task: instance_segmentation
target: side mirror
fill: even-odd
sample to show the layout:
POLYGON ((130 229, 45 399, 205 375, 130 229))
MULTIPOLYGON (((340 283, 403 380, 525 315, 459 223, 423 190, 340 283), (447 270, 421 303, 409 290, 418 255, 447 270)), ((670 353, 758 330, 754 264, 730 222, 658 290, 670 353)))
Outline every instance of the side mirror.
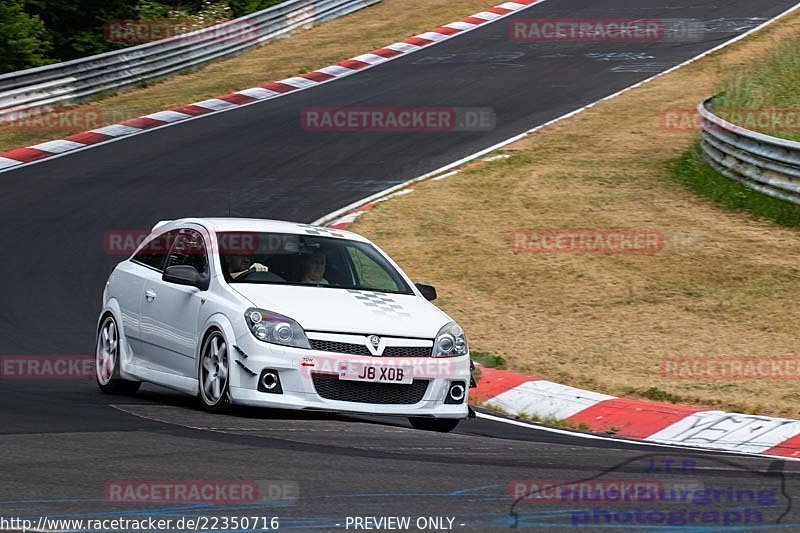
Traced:
POLYGON ((426 284, 416 283, 415 285, 422 295, 426 300, 431 301, 436 300, 437 294, 435 287, 426 284))
POLYGON ((210 284, 210 278, 208 274, 201 274, 195 267, 188 265, 174 265, 166 268, 162 276, 163 281, 176 284, 195 287, 204 291, 208 289, 210 284))

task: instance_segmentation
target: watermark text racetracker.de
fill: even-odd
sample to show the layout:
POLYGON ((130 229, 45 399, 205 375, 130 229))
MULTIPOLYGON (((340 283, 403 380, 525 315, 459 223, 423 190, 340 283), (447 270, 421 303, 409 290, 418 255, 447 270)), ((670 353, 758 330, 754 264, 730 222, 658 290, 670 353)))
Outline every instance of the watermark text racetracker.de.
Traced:
POLYGON ((0 127, 11 128, 28 131, 35 130, 67 129, 77 131, 86 131, 99 128, 109 124, 122 123, 138 117, 141 113, 128 109, 111 108, 101 109, 89 108, 67 109, 56 109, 41 108, 37 109, 13 109, 3 113, 0 117, 0 127))
POLYGON ((490 131, 496 127, 496 114, 492 108, 463 108, 449 107, 447 108, 308 108, 301 111, 301 125, 304 130, 315 132, 442 132, 465 131, 490 131))
POLYGON ((736 356, 720 357, 665 357, 660 362, 660 373, 665 378, 676 381, 777 381, 800 380, 800 357, 736 356))
POLYGON ((0 380, 56 380, 91 379, 95 378, 95 360, 94 356, 76 355, 24 355, 20 356, 0 356, 0 380))
POLYGON ((134 531, 146 532, 175 531, 262 531, 280 530, 280 517, 251 515, 249 516, 197 516, 174 518, 167 518, 151 516, 137 517, 122 516, 110 518, 53 518, 46 516, 40 516, 35 519, 19 517, 8 517, 0 516, 0 531, 20 531, 24 533, 30 531, 63 531, 95 533, 101 532, 134 531))
MULTIPOLYGON (((290 238, 278 235, 262 235, 256 232, 224 232, 217 234, 215 239, 208 243, 191 242, 181 248, 181 252, 188 255, 202 255, 208 253, 216 254, 247 255, 271 249, 280 249, 290 238)), ((103 236, 103 248, 106 254, 114 255, 129 256, 154 233, 150 230, 142 229, 133 230, 110 230, 105 232, 103 236)), ((177 233, 169 232, 151 240, 142 248, 141 252, 152 254, 168 254, 177 241, 177 233)))
POLYGON ((727 109, 714 107, 713 114, 731 124, 724 128, 714 123, 709 122, 703 123, 703 118, 696 108, 676 108, 663 110, 660 117, 660 129, 671 132, 699 131, 703 129, 723 132, 729 129, 743 131, 751 130, 790 133, 800 132, 800 109, 776 108, 757 108, 727 109))
POLYGON ((664 234, 659 230, 632 230, 598 229, 574 230, 520 230, 512 231, 510 235, 510 245, 513 251, 517 252, 540 253, 633 253, 652 254, 661 250, 664 245, 664 234))
POLYGON ((199 503, 213 505, 242 505, 263 502, 293 502, 299 497, 299 485, 295 481, 242 480, 110 480, 104 486, 104 500, 109 503, 120 504, 184 504, 199 503))
POLYGON ((110 43, 130 45, 146 43, 171 38, 173 42, 186 43, 196 42, 223 43, 250 42, 258 37, 257 29, 252 23, 245 21, 208 20, 201 24, 194 20, 167 19, 155 20, 125 19, 123 20, 109 20, 105 22, 103 30, 105 40, 110 43))
POLYGON ((510 22, 508 26, 509 39, 513 42, 531 43, 546 42, 578 43, 585 42, 617 42, 640 43, 669 42, 698 42, 705 32, 705 26, 702 21, 691 19, 575 18, 537 18, 535 19, 517 19, 510 22))
POLYGON ((509 235, 509 247, 513 253, 552 254, 654 254, 662 251, 679 252, 693 252, 703 248, 703 232, 683 229, 624 229, 586 228, 584 229, 536 229, 511 231, 509 235))

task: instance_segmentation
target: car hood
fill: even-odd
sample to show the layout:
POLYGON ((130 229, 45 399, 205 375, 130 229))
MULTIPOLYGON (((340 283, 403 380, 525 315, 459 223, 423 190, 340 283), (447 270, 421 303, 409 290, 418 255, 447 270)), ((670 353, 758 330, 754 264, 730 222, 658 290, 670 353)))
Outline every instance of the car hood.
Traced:
POLYGON ((423 298, 418 296, 321 287, 234 283, 231 287, 252 302, 254 306, 290 317, 298 322, 305 330, 316 331, 369 334, 430 338, 434 338, 441 327, 451 320, 447 315, 423 298))

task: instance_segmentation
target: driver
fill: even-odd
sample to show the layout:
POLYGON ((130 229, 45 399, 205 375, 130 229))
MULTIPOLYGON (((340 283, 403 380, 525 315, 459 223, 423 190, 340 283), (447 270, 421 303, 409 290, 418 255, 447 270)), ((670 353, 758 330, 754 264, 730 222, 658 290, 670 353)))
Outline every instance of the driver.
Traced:
POLYGON ((252 259, 250 255, 240 254, 234 254, 227 257, 227 267, 228 273, 231 279, 235 280, 251 272, 268 272, 270 268, 260 263, 252 263, 252 259))
POLYGON ((302 262, 303 274, 301 281, 301 283, 315 284, 321 284, 325 285, 330 284, 324 277, 326 266, 326 255, 321 252, 315 252, 303 258, 302 262))

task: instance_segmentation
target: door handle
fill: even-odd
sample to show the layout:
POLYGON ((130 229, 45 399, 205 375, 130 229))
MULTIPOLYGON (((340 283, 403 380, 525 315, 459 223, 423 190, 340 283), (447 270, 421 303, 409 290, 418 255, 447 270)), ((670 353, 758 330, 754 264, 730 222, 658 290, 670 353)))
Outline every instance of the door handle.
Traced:
POLYGON ((156 292, 150 289, 148 289, 145 293, 145 297, 148 302, 152 302, 156 297, 157 296, 156 292))

